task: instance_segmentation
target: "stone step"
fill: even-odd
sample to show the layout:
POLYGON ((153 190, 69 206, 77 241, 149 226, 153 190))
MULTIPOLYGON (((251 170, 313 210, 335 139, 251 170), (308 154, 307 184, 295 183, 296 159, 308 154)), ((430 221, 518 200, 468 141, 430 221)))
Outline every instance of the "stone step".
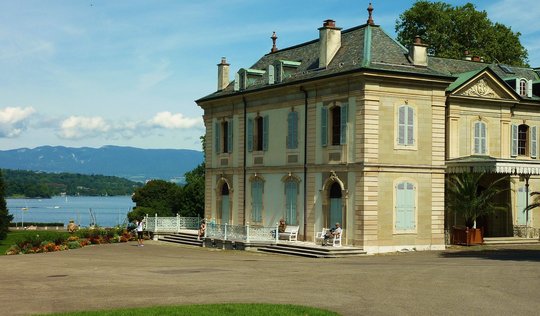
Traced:
POLYGON ((162 241, 175 243, 187 245, 191 245, 201 247, 203 243, 202 240, 197 240, 197 235, 182 233, 176 233, 174 234, 170 234, 164 235, 158 238, 159 241, 162 241))
POLYGON ((366 252, 359 248, 349 247, 323 247, 316 245, 310 245, 294 244, 281 244, 271 245, 263 247, 259 247, 258 251, 300 256, 318 258, 333 258, 342 257, 359 256, 366 255, 366 252))
POLYGON ((505 244, 536 244, 540 243, 540 240, 536 239, 525 238, 515 237, 485 237, 484 240, 484 244, 488 245, 505 244))

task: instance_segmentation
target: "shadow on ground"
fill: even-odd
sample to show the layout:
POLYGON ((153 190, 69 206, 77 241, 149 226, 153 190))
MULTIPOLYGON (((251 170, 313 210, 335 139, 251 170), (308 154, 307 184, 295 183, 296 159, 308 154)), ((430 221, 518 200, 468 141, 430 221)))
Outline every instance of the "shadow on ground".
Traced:
POLYGON ((509 261, 523 261, 540 262, 540 249, 510 249, 498 248, 500 249, 478 250, 468 250, 452 252, 443 252, 440 256, 444 258, 474 258, 494 260, 509 261))

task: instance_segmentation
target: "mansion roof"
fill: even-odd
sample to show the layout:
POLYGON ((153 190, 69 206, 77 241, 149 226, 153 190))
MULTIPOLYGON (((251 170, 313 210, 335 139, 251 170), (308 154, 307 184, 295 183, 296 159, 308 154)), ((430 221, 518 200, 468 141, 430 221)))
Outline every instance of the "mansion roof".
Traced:
MULTIPOLYGON (((416 66, 409 56, 409 50, 388 35, 383 29, 376 25, 364 24, 341 32, 341 43, 338 51, 326 67, 319 67, 320 45, 320 40, 318 39, 287 48, 274 51, 263 56, 247 70, 260 74, 255 79, 251 80, 249 85, 240 90, 236 88, 234 82, 229 83, 225 88, 202 98, 196 101, 203 101, 257 90, 270 88, 356 72, 365 71, 373 71, 399 73, 415 76, 426 76, 435 78, 446 79, 450 82, 459 80, 466 73, 477 72, 488 67, 502 80, 521 78, 533 81, 535 86, 540 85, 540 76, 531 68, 510 67, 497 64, 488 64, 476 61, 462 60, 427 56, 427 66, 416 66), (269 83, 269 67, 284 61, 293 62, 295 66, 291 71, 278 82, 269 83)), ((533 95, 532 99, 540 100, 538 95, 533 95)))

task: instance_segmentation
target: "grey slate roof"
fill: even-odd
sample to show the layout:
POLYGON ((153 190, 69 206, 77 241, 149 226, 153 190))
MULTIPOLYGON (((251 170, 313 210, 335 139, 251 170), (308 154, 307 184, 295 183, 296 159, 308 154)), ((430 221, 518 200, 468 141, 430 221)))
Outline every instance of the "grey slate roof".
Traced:
POLYGON ((234 91, 234 83, 232 82, 224 89, 201 98, 197 102, 251 91, 279 86, 364 70, 371 70, 404 73, 415 75, 441 77, 451 80, 455 80, 463 73, 480 70, 488 66, 499 76, 503 79, 519 77, 538 81, 538 76, 532 69, 512 67, 515 73, 511 75, 506 73, 498 65, 469 61, 428 56, 428 67, 416 67, 408 57, 408 50, 388 35, 378 26, 365 24, 346 30, 342 31, 341 46, 327 68, 318 68, 319 62, 319 43, 318 39, 274 52, 265 55, 249 68, 267 71, 268 65, 272 65, 279 60, 296 61, 301 63, 293 74, 279 83, 268 85, 268 74, 264 75, 258 80, 242 91, 234 91), (365 47, 365 43, 370 43, 370 47, 365 47))

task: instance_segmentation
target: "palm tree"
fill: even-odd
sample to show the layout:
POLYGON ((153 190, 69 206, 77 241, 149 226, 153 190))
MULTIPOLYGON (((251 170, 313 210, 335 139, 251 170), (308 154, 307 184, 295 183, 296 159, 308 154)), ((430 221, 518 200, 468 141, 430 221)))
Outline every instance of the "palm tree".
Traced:
POLYGON ((526 212, 540 206, 540 192, 536 191, 530 192, 529 196, 533 197, 533 202, 523 209, 523 212, 526 212))
POLYGON ((447 208, 456 215, 461 215, 465 220, 465 224, 468 228, 472 228, 475 222, 479 217, 501 211, 506 211, 508 206, 499 204, 495 202, 495 197, 505 191, 509 190, 509 187, 503 189, 500 184, 505 181, 509 181, 507 177, 503 177, 491 182, 486 188, 480 187, 480 181, 486 173, 462 173, 452 175, 447 182, 447 208))

